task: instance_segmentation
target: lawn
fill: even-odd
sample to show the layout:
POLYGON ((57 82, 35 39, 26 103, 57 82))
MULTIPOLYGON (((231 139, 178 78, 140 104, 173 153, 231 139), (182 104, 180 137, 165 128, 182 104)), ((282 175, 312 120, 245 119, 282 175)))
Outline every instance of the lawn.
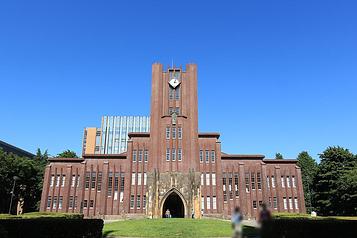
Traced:
MULTIPOLYGON (((204 219, 200 220, 184 219, 144 219, 140 220, 129 220, 116 222, 108 224, 105 224, 103 231, 104 237, 111 237, 115 236, 120 237, 231 237, 232 233, 230 222, 219 220, 212 220, 204 219)), ((250 233, 255 232, 255 230, 247 227, 245 230, 250 233)))

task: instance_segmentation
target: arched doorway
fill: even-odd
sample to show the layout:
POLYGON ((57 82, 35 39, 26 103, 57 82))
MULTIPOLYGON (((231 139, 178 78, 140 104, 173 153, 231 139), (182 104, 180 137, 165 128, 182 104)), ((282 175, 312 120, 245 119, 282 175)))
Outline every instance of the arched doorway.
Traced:
POLYGON ((167 208, 170 212, 172 218, 183 218, 185 217, 185 213, 184 204, 181 198, 176 192, 172 192, 165 200, 164 205, 163 203, 162 217, 165 218, 165 214, 167 210, 167 208))

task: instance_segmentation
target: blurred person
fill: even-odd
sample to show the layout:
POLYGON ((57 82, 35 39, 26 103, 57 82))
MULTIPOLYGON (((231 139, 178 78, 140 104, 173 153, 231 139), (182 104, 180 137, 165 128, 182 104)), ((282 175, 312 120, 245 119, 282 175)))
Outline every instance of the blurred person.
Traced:
POLYGON ((169 209, 167 209, 165 213, 165 217, 167 218, 171 218, 171 214, 169 209))
POLYGON ((262 223, 266 221, 271 219, 272 218, 270 210, 268 209, 266 204, 264 202, 261 206, 261 210, 259 214, 258 221, 259 224, 262 225, 262 223))
POLYGON ((239 207, 235 207, 234 212, 231 218, 232 227, 233 231, 233 238, 242 238, 243 236, 243 229, 242 224, 243 216, 240 211, 240 209, 239 207))

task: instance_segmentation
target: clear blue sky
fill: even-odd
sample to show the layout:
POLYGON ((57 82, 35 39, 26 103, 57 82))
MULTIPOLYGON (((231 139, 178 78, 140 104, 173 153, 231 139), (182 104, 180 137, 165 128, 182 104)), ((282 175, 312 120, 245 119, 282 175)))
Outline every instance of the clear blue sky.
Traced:
POLYGON ((197 63, 199 71, 199 131, 217 131, 221 133, 222 150, 229 153, 260 153, 272 158, 277 151, 289 158, 295 158, 300 151, 307 150, 314 158, 329 145, 340 145, 357 154, 357 1, 304 0, 238 1, 75 1, 20 1, 12 0, 0 2, 0 139, 32 152, 38 148, 47 149, 52 156, 68 148, 80 153, 82 140, 83 128, 87 126, 100 126, 101 115, 149 115, 150 103, 151 63, 159 61, 168 66, 173 58, 175 64, 197 63))

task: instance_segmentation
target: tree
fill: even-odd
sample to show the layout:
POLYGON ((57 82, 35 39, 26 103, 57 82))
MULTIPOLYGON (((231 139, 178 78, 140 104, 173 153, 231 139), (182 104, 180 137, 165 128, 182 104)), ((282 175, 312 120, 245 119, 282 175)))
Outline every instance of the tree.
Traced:
POLYGON ((78 158, 77 154, 73 151, 69 150, 65 150, 67 151, 64 151, 56 156, 56 157, 61 158, 78 158))
POLYGON ((284 159, 281 153, 276 153, 275 158, 276 159, 284 159))
POLYGON ((305 151, 304 151, 299 154, 297 158, 298 162, 297 164, 301 169, 302 179, 304 194, 305 202, 308 207, 307 206, 307 211, 310 213, 313 209, 313 201, 311 201, 313 196, 314 191, 313 190, 313 182, 315 178, 318 169, 318 165, 314 159, 305 151))
POLYGON ((351 175, 349 171, 353 170, 356 158, 349 150, 341 147, 328 147, 320 156, 321 160, 317 174, 314 180, 314 200, 319 213, 323 215, 357 215, 357 214, 351 214, 349 208, 350 204, 346 204, 346 200, 347 200, 356 195, 356 190, 351 190, 347 191, 346 188, 341 188, 341 183, 347 185, 345 179, 354 179, 351 175))

